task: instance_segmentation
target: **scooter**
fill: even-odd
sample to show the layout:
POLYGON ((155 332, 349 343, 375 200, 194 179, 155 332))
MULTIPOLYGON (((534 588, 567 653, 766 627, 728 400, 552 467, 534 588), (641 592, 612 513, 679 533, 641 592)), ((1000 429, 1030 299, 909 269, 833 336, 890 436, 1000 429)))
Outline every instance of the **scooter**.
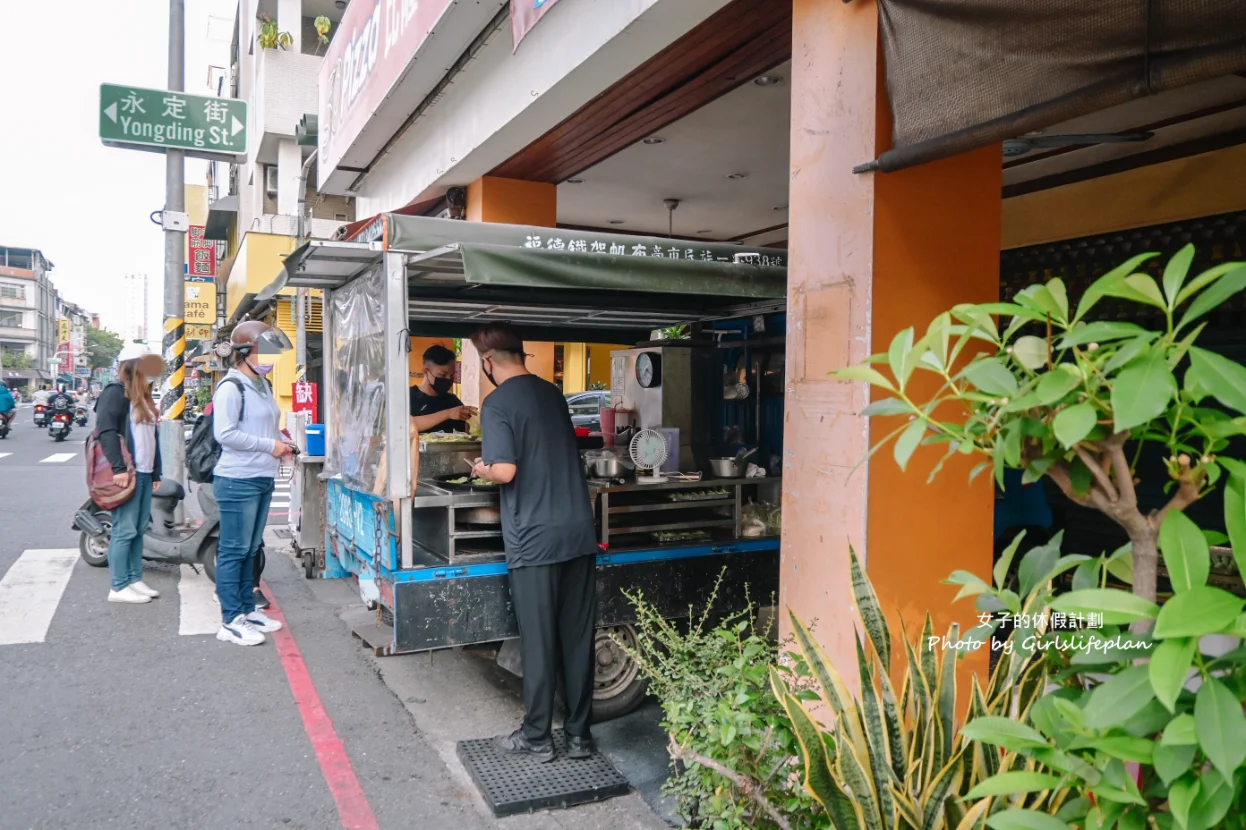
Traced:
MULTIPOLYGON (((196 491, 198 503, 203 513, 203 523, 190 530, 180 530, 173 519, 176 506, 186 497, 186 489, 174 481, 162 481, 152 496, 152 520, 143 537, 143 559, 147 561, 202 566, 209 579, 215 582, 215 576, 220 523, 218 511, 211 486, 199 486, 196 491)), ((79 546, 81 559, 92 567, 105 567, 113 524, 111 513, 89 499, 75 514, 72 528, 80 532, 79 546)))
POLYGON ((73 417, 68 410, 58 410, 52 414, 48 426, 48 434, 57 442, 63 441, 68 437, 72 430, 73 417))
POLYGON ((88 423, 88 409, 84 406, 77 406, 75 410, 75 421, 78 426, 86 427, 88 423))
POLYGON ((45 404, 36 404, 33 409, 34 417, 34 425, 39 428, 46 426, 46 416, 47 410, 45 404))
POLYGON ((8 413, 0 413, 0 440, 8 437, 11 427, 11 422, 15 416, 15 412, 8 413))

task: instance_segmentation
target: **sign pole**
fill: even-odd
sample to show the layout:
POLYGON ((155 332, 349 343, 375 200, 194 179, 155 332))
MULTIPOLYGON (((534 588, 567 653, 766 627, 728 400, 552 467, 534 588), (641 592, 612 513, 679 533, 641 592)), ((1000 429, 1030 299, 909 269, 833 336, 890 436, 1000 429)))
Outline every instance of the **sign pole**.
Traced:
MULTIPOLYGON (((185 404, 184 389, 185 315, 183 232, 166 229, 164 233, 165 255, 163 356, 166 364, 167 389, 162 396, 161 442, 162 448, 162 477, 185 486, 185 443, 183 423, 185 404)), ((168 88, 172 92, 184 91, 184 0, 169 0, 168 88)), ((167 148, 166 153, 166 177, 165 212, 180 213, 184 212, 184 150, 167 148)), ((177 520, 182 520, 180 503, 177 520)))

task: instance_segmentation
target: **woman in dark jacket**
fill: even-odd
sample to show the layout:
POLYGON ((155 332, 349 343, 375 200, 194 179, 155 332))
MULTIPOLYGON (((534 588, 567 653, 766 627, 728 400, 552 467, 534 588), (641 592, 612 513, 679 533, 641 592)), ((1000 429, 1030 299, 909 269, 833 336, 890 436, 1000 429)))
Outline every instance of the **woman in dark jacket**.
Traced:
POLYGON ((109 384, 101 393, 95 407, 100 447, 113 468, 115 484, 125 487, 132 476, 136 477, 132 498, 112 510, 112 529, 108 560, 112 583, 108 601, 122 603, 147 603, 159 593, 142 582, 143 536, 151 520, 151 497, 160 480, 161 460, 156 427, 160 416, 151 392, 151 384, 163 372, 163 360, 142 343, 127 344, 119 356, 118 376, 121 382, 109 384), (122 452, 122 440, 128 449, 134 466, 127 465, 122 452))

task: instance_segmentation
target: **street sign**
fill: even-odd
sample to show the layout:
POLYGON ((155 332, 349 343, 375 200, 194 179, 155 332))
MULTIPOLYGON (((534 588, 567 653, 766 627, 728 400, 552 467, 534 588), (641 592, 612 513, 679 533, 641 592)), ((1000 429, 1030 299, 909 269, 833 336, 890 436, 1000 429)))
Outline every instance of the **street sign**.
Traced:
POLYGON ((100 138, 105 145, 161 152, 169 148, 184 150, 188 156, 213 160, 235 161, 245 158, 247 146, 247 103, 239 100, 111 84, 101 84, 99 108, 100 138))

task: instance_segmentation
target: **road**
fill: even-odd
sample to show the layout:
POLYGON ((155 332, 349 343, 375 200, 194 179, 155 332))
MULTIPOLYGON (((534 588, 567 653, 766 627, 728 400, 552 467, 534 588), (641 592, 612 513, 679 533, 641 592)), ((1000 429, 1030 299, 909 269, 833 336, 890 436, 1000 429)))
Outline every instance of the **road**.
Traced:
POLYGON ((288 636, 250 649, 216 641, 212 585, 186 566, 147 565, 145 580, 163 595, 148 605, 108 604, 108 570, 89 567, 78 558, 72 514, 84 497, 82 428, 61 444, 31 424, 31 410, 24 406, 9 438, 0 442, 0 668, 0 828, 370 828, 662 828, 637 795, 572 810, 495 821, 486 810, 449 751, 454 739, 480 736, 476 713, 460 711, 464 696, 454 683, 485 684, 467 696, 488 702, 490 725, 512 723, 519 711, 514 687, 482 681, 477 658, 453 653, 435 665, 425 657, 373 659, 350 634, 341 617, 357 595, 346 582, 307 582, 288 555, 270 555, 264 579, 288 625, 288 636), (418 726, 417 701, 439 731, 431 738, 418 726))

